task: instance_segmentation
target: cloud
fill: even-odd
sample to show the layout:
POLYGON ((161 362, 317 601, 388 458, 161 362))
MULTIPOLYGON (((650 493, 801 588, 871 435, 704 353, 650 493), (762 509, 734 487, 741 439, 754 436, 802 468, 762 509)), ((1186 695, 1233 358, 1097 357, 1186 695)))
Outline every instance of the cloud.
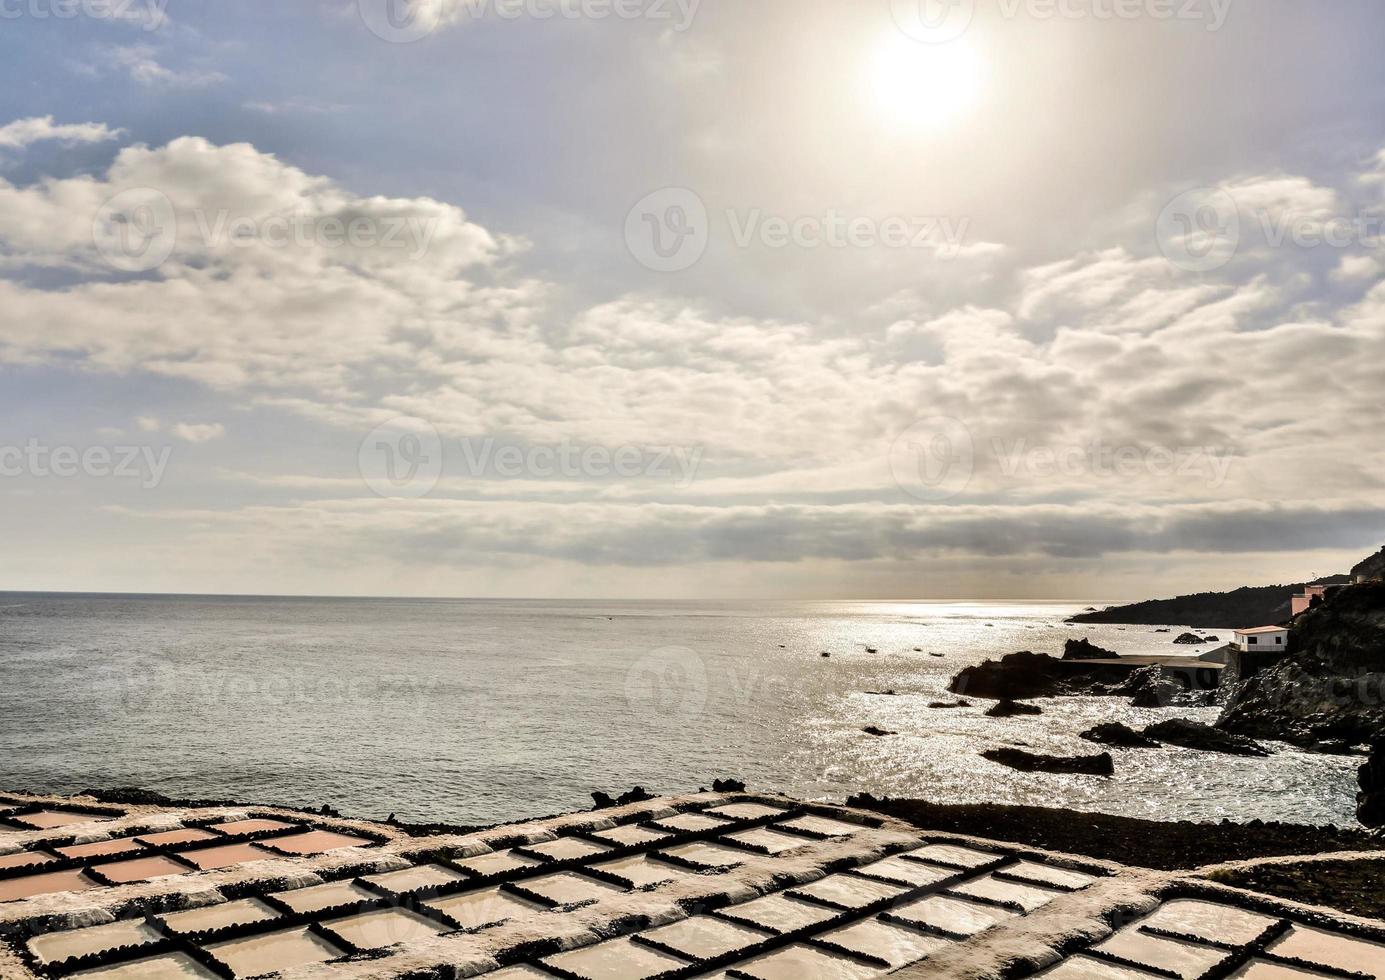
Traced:
POLYGON ((219 423, 211 423, 197 424, 180 422, 173 425, 171 430, 176 437, 191 443, 204 443, 221 438, 225 432, 224 426, 219 423))
POLYGON ((120 129, 112 129, 101 123, 55 124, 53 115, 41 117, 32 117, 16 120, 0 127, 0 148, 23 148, 42 141, 56 141, 68 144, 81 143, 95 143, 116 139, 125 132, 120 129))
POLYGON ((1336 281, 1344 283, 1361 282, 1379 277, 1382 272, 1381 264, 1375 257, 1368 255, 1347 255, 1342 257, 1337 267, 1332 273, 1332 278, 1336 281))
MULTIPOLYGON (((1252 253, 1215 275, 1188 275, 1136 238, 1017 270, 993 293, 944 311, 903 292, 848 325, 735 314, 655 293, 576 303, 563 284, 524 274, 527 242, 483 227, 447 201, 360 195, 247 144, 220 145, 186 136, 159 147, 124 147, 104 173, 0 185, 0 305, 6 323, 0 363, 187 381, 220 403, 324 428, 350 447, 345 470, 254 473, 253 491, 273 502, 206 513, 166 512, 169 521, 204 522, 227 548, 237 535, 272 529, 287 548, 383 549, 405 563, 467 553, 596 564, 917 560, 931 555, 1032 556, 1081 563, 1116 554, 1307 549, 1315 539, 1345 542, 1351 527, 1374 527, 1379 514, 1367 503, 1385 476, 1385 455, 1375 451, 1385 419, 1378 392, 1385 361, 1385 284, 1341 308, 1278 274, 1285 257, 1252 253), (482 480, 457 472, 459 440, 495 434, 522 446, 696 447, 706 455, 691 488, 645 480, 482 480), (451 463, 431 501, 375 500, 356 475, 356 448, 373 428, 400 415, 424 419, 437 429, 451 463), (895 439, 921 419, 958 419, 972 440, 972 478, 947 505, 921 505, 896 483, 888 462, 895 439), (137 188, 156 190, 168 214, 121 213, 126 233, 166 232, 167 260, 133 274, 112 268, 92 232, 108 201, 137 188), (1092 461, 1120 450, 1198 454, 1230 463, 1222 479, 1151 466, 1120 476, 1092 461), (63 277, 32 277, 34 269, 62 269, 63 277), (1075 466, 1045 465, 1052 453, 1075 466)), ((1303 181, 1274 177, 1249 195, 1267 207, 1325 206, 1331 197, 1303 181)), ((169 431, 193 442, 223 436, 220 423, 177 423, 169 431)))
POLYGON ((202 87, 227 81, 227 76, 218 71, 199 69, 171 69, 160 63, 153 48, 147 45, 118 45, 105 48, 104 52, 107 63, 112 67, 127 74, 132 80, 147 86, 202 87))

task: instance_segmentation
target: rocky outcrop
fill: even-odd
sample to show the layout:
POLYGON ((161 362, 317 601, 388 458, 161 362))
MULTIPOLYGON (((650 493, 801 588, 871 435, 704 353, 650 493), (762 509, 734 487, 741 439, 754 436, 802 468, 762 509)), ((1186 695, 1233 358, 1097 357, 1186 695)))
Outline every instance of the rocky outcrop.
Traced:
POLYGON ((1160 747, 1161 743, 1121 723, 1105 723, 1081 733, 1080 737, 1090 742, 1124 748, 1143 749, 1160 747))
POLYGON ((1167 744, 1196 750, 1251 757, 1268 757, 1271 753, 1252 739, 1217 729, 1201 723, 1184 719, 1175 719, 1147 727, 1143 733, 1145 737, 1167 744))
POLYGON ((1021 716, 1035 716, 1044 714, 1039 706, 1008 700, 1004 700, 999 702, 986 712, 987 717, 998 718, 1005 718, 1021 716))
POLYGON ((1092 644, 1088 639, 1084 638, 1080 640, 1067 640, 1062 660, 1071 661, 1113 659, 1119 659, 1119 654, 1092 644))
POLYGON ((1174 644, 1189 645, 1202 645, 1209 642, 1202 637, 1196 634, 1190 633, 1184 633, 1172 641, 1174 644))
POLYGON ((1331 590, 1325 599, 1298 618, 1290 628, 1289 653, 1281 662, 1262 670, 1233 690, 1216 727, 1255 738, 1275 739, 1306 747, 1322 742, 1344 741, 1352 745, 1364 744, 1385 730, 1385 583, 1374 582, 1331 590))
POLYGON ((881 728, 877 726, 868 726, 862 729, 865 734, 880 738, 893 736, 899 733, 881 728))
POLYGON ((1385 547, 1380 552, 1368 558, 1353 568, 1350 574, 1353 582, 1360 583, 1385 579, 1385 547))
POLYGON ((1380 734, 1371 742, 1371 757, 1359 770, 1358 780, 1362 791, 1357 795, 1357 817, 1362 824, 1369 827, 1385 827, 1385 734, 1380 734))
POLYGON ((1095 665, 1088 669, 1077 663, 1027 651, 1009 655, 998 661, 988 661, 962 670, 951 682, 949 689, 952 693, 995 700, 1023 700, 1080 694, 1108 694, 1125 679, 1125 673, 1118 668, 1095 665))
POLYGON ((1113 757, 1108 753, 1084 757, 1061 757, 1040 755, 1013 748, 1001 748, 981 753, 984 758, 1019 771, 1032 773, 1069 774, 1104 776, 1113 776, 1115 772, 1113 757))
POLYGON ((1135 672, 1121 690, 1121 694, 1127 694, 1132 697, 1131 706, 1143 708, 1162 708, 1172 706, 1182 700, 1185 694, 1184 686, 1167 675, 1163 668, 1158 665, 1152 665, 1135 672))

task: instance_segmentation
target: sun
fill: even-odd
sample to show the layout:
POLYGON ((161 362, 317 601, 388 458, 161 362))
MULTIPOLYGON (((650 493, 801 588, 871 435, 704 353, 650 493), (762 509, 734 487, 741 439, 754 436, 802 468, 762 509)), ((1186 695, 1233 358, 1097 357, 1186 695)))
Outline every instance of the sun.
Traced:
POLYGON ((893 33, 878 44, 871 54, 866 73, 866 97, 883 122, 895 128, 934 129, 967 115, 978 103, 984 83, 984 65, 975 48, 963 38, 939 45, 922 43, 898 33, 893 33))

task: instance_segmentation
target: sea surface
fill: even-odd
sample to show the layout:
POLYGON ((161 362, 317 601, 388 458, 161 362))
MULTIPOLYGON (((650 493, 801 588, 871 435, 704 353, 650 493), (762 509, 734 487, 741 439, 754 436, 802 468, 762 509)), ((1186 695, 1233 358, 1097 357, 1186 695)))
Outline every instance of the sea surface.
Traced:
POLYGON ((1351 824, 1356 760, 1309 755, 1282 745, 1270 760, 1232 758, 1177 749, 1119 752, 1115 779, 1019 774, 981 759, 982 750, 1010 744, 1063 753, 1095 751, 1076 734, 1102 720, 1141 725, 1172 716, 1214 720, 1216 710, 1139 710, 1122 699, 1060 699, 1043 702, 1044 715, 1007 720, 984 718, 987 701, 957 711, 929 709, 961 667, 1019 650, 1061 653, 1065 639, 1080 637, 1125 654, 1182 652, 1152 626, 1066 626, 1064 619, 1093 603, 890 602, 704 603, 308 599, 0 594, 0 790, 66 792, 137 785, 173 796, 319 807, 325 802, 351 815, 482 824, 584 808, 593 790, 687 791, 733 775, 755 788, 835 801, 857 791, 949 802, 1003 802, 1067 807, 1157 819, 1268 819, 1351 824), (899 733, 883 739, 862 733, 868 724, 899 733))

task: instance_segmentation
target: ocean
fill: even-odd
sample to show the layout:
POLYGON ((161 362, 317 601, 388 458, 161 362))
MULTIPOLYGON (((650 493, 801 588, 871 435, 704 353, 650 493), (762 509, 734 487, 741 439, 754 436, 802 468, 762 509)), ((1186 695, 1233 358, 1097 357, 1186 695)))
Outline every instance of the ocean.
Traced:
POLYGON ((1044 715, 1004 720, 985 718, 986 701, 958 711, 929 709, 961 667, 1022 649, 1060 654, 1066 639, 1081 637, 1122 653, 1177 653, 1171 635, 1147 626, 1067 626, 1065 618, 1096 603, 898 602, 594 602, 47 595, 0 593, 0 790, 49 792, 136 786, 176 796, 317 807, 326 803, 351 815, 484 825, 582 808, 596 789, 615 794, 638 784, 657 794, 685 791, 735 776, 756 789, 834 801, 858 791, 947 802, 996 802, 1056 806, 1156 819, 1270 819, 1352 824, 1357 760, 1312 755, 1282 745, 1271 759, 1244 759, 1173 749, 1119 752, 1115 779, 1019 774, 981 759, 982 750, 1011 744, 1060 754, 1096 751, 1076 734, 1102 720, 1141 725, 1171 716, 1214 720, 1215 709, 1140 710, 1121 699, 1066 698, 1043 702, 1044 715), (879 739, 862 732, 870 724, 899 734, 879 739))

